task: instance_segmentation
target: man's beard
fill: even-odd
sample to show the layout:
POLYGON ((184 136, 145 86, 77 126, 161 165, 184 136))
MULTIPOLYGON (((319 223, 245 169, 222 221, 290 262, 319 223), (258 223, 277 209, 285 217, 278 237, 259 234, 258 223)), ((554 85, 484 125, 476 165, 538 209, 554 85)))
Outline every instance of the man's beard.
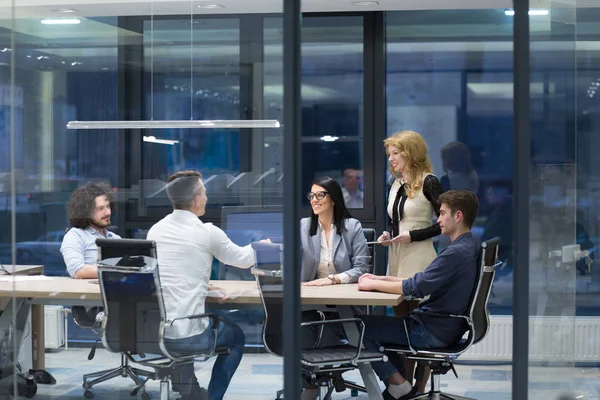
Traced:
POLYGON ((106 227, 110 226, 110 218, 106 219, 96 220, 90 219, 90 224, 96 227, 101 228, 108 228, 106 227))

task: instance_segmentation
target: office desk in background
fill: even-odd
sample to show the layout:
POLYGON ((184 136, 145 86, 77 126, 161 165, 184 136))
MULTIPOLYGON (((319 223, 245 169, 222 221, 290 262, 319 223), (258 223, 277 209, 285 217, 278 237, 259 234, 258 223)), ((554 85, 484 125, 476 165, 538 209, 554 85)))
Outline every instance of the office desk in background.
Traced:
MULTIPOLYGON (((34 361, 31 365, 35 365, 35 360, 40 358, 40 354, 44 355, 45 347, 43 326, 44 328, 44 309, 43 305, 32 305, 31 310, 31 316, 32 326, 41 324, 42 330, 34 332, 32 330, 31 341, 32 356, 34 361), (41 333, 41 339, 39 336, 41 333), (41 348, 39 345, 41 342, 41 348)), ((11 274, 9 276, 5 271, 3 276, 0 270, 0 279, 4 280, 1 284, 8 282, 12 285, 12 280, 11 276, 42 275, 44 274, 44 265, 12 265, 2 264, 5 270, 11 274)), ((4 310, 12 298, 13 294, 12 291, 9 295, 5 294, 0 295, 0 310, 4 310)))

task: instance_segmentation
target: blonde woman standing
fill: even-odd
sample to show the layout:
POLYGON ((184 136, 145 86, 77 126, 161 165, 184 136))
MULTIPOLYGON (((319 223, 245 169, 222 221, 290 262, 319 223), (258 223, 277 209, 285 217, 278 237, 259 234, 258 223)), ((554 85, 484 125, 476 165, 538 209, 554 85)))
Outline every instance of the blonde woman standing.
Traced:
MULTIPOLYGON (((439 216, 439 197, 443 190, 439 181, 432 173, 432 167, 428 154, 427 144, 421 135, 412 131, 402 131, 387 138, 384 142, 391 172, 395 178, 390 190, 388 200, 388 220, 391 232, 385 232, 377 239, 385 245, 389 245, 388 264, 388 275, 403 278, 411 277, 425 269, 437 255, 433 245, 432 238, 442 233, 438 223, 432 224, 434 215, 439 216)), ((395 316, 405 316, 418 306, 418 301, 404 301, 394 309, 395 316)), ((412 382, 414 367, 414 362, 406 362, 407 381, 412 382)), ((420 392, 424 392, 427 377, 416 383, 420 392)))

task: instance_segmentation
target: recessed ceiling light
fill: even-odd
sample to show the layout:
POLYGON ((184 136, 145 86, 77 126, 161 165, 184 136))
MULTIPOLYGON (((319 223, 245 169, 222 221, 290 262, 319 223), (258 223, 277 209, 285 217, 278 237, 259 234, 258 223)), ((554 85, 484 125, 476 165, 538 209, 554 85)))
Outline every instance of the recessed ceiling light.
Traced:
POLYGON ((197 5, 198 8, 211 9, 225 8, 223 7, 225 6, 218 4, 201 4, 197 5))
POLYGON ((364 1, 353 1, 352 4, 356 6, 370 6, 379 5, 379 2, 374 0, 368 0, 364 1))
MULTIPOLYGON (((545 9, 531 9, 527 12, 529 16, 546 16, 549 14, 549 10, 545 9)), ((515 12, 513 9, 508 9, 504 11, 504 12, 506 16, 514 16, 515 12)))
POLYGON ((80 24, 82 20, 74 18, 69 18, 71 19, 45 19, 41 20, 41 23, 47 25, 71 25, 80 24))
POLYGON ((59 9, 55 9, 49 10, 53 12, 66 13, 74 13, 78 12, 78 10, 71 8, 57 8, 59 9))

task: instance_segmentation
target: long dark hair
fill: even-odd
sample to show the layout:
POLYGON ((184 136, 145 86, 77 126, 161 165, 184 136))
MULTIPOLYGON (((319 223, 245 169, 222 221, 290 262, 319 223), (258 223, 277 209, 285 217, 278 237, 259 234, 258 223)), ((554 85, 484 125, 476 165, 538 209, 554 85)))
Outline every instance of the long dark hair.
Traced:
POLYGON ((110 203, 111 214, 115 213, 115 197, 112 189, 107 182, 89 182, 78 188, 71 194, 70 199, 67 205, 67 213, 69 221, 72 227, 84 229, 90 226, 90 218, 96 206, 95 201, 96 197, 101 196, 106 196, 110 203))
MULTIPOLYGON (((342 234, 345 229, 345 219, 351 218, 351 214, 346 207, 341 188, 338 182, 330 177, 326 176, 317 178, 313 181, 311 185, 317 185, 323 187, 327 192, 334 204, 333 208, 334 210, 334 218, 333 222, 336 228, 338 234, 342 234)), ((315 215, 311 206, 311 217, 310 236, 314 236, 316 234, 318 226, 318 216, 315 215)))

